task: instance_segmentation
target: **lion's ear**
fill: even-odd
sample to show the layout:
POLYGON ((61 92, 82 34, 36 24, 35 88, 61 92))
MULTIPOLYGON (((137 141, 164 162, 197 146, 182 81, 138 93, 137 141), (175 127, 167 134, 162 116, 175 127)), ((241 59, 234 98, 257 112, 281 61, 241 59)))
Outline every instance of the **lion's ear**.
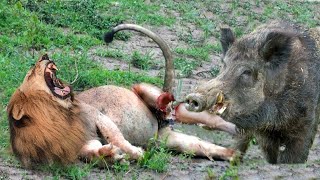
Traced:
POLYGON ((20 120, 25 114, 22 104, 17 104, 13 105, 13 106, 11 110, 12 117, 16 120, 20 120))
POLYGON ((49 60, 50 60, 48 56, 48 54, 45 54, 41 56, 38 61, 49 60))
POLYGON ((10 116, 11 116, 16 120, 20 120, 25 114, 24 105, 26 102, 26 96, 19 90, 17 90, 12 96, 10 101, 8 105, 7 111, 9 115, 10 116))

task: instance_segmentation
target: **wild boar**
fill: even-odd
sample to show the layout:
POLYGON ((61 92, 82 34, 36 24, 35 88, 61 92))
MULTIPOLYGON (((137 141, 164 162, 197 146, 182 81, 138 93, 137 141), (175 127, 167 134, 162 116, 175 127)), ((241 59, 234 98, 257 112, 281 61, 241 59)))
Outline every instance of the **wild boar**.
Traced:
POLYGON ((269 163, 302 163, 306 161, 316 133, 319 118, 320 64, 318 51, 314 39, 303 28, 289 22, 273 21, 259 27, 251 33, 237 40, 230 28, 221 28, 221 41, 223 52, 221 73, 215 78, 204 84, 197 87, 194 92, 186 96, 186 110, 199 112, 205 110, 211 112, 213 116, 218 115, 225 120, 235 124, 241 134, 237 147, 243 154, 247 150, 251 137, 255 137, 269 163))

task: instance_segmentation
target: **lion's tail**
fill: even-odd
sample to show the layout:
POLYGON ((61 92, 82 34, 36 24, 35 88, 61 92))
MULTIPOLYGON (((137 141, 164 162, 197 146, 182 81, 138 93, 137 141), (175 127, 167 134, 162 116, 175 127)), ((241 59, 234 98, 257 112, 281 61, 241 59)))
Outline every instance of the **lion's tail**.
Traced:
POLYGON ((169 47, 161 37, 149 30, 145 28, 138 25, 132 24, 122 24, 115 27, 109 32, 104 35, 104 40, 107 44, 108 43, 112 42, 114 36, 118 31, 127 30, 132 30, 143 33, 155 41, 158 45, 162 51, 165 59, 165 75, 164 80, 163 91, 172 93, 173 84, 174 72, 174 68, 171 51, 169 47))

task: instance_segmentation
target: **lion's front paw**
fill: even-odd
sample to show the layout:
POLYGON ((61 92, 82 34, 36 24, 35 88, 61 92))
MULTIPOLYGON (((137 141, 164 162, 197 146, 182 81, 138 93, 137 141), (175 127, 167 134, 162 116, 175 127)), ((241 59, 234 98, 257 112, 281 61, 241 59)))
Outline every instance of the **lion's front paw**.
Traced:
POLYGON ((215 146, 214 148, 210 148, 206 149, 207 150, 203 152, 210 160, 219 159, 228 161, 232 161, 236 159, 238 156, 237 151, 236 151, 232 149, 221 147, 215 146))
POLYGON ((144 150, 142 148, 138 147, 133 147, 131 153, 130 154, 130 158, 133 159, 137 160, 138 159, 143 156, 144 150))
POLYGON ((111 157, 115 157, 123 154, 122 150, 118 147, 114 145, 110 144, 106 144, 108 145, 104 145, 100 148, 99 148, 98 152, 100 156, 111 157))
POLYGON ((242 162, 243 158, 243 154, 240 152, 236 150, 234 150, 234 152, 231 158, 229 159, 228 159, 231 163, 238 164, 241 162, 242 162))

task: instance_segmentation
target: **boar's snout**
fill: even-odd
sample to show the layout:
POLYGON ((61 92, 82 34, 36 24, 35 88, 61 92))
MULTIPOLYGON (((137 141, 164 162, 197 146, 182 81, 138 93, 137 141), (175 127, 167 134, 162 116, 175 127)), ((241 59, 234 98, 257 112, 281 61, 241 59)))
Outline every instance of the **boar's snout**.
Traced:
POLYGON ((198 93, 192 93, 188 95, 187 94, 185 106, 188 111, 191 111, 200 112, 204 110, 205 110, 206 104, 206 100, 204 96, 198 93))
POLYGON ((188 95, 187 94, 185 106, 187 110, 196 112, 200 112, 206 110, 208 110, 214 113, 218 114, 222 114, 227 107, 228 103, 225 102, 225 98, 223 93, 221 90, 214 95, 209 95, 205 96, 199 93, 192 93, 188 95))

